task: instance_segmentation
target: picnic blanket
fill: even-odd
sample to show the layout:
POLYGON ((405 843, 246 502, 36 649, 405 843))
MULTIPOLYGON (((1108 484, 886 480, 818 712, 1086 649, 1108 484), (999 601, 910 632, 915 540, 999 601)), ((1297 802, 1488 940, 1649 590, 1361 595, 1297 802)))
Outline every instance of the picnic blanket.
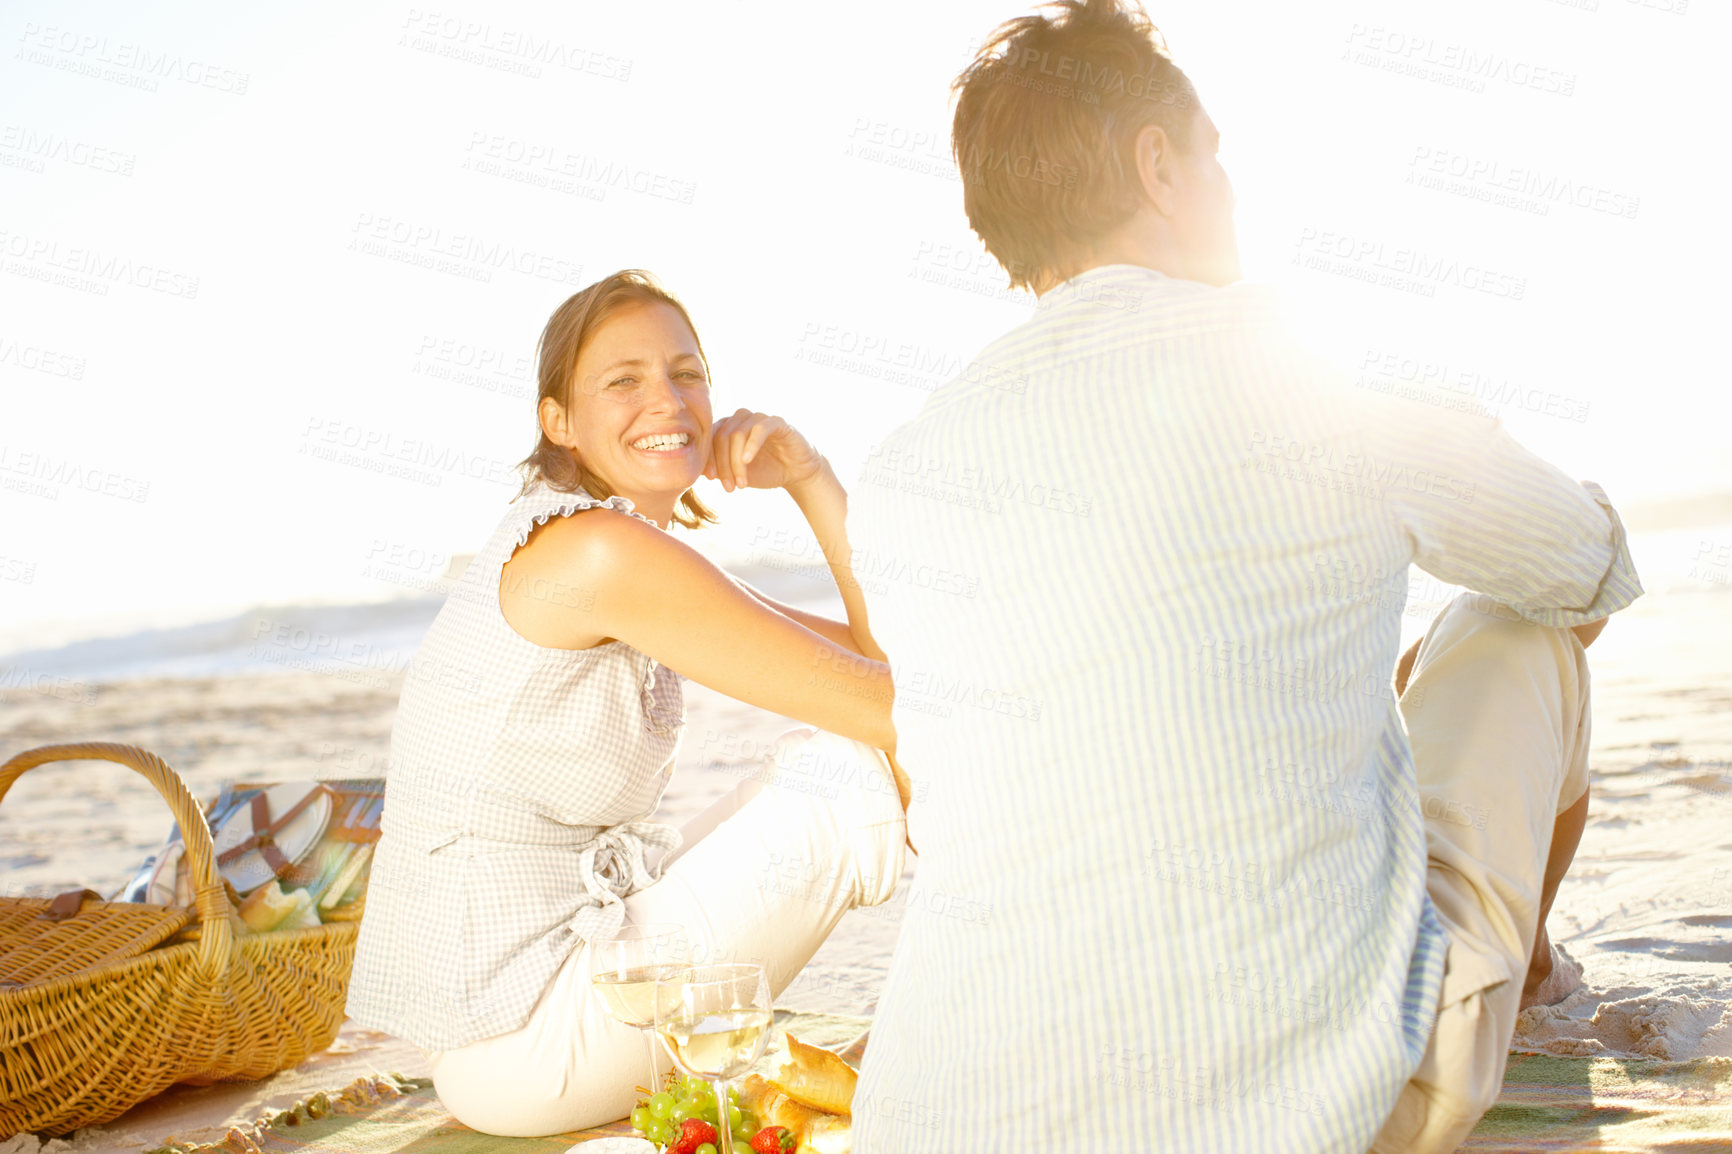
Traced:
MULTIPOLYGON (((1614 1151, 1620 1154, 1732 1151, 1732 1058, 1708 1058, 1679 1062, 1602 1058, 1574 1058, 1512 1053, 1502 1096, 1461 1149, 1476 1154, 1534 1154, 1553 1151, 1614 1151)), ((625 1121, 588 1131, 538 1138, 512 1139, 480 1134, 458 1123, 440 1104, 428 1080, 384 1075, 361 1080, 337 1092, 317 1095, 210 1144, 166 1143, 148 1154, 556 1154, 590 1139, 632 1133, 625 1121)), ((836 1050, 856 1065, 864 1049, 869 1018, 778 1011, 776 1025, 812 1043, 836 1050)))

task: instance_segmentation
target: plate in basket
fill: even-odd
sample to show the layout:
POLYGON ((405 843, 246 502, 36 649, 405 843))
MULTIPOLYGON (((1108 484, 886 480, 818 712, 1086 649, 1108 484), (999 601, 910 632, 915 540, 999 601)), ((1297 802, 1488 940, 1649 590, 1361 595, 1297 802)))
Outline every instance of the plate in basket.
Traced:
MULTIPOLYGON (((314 792, 319 793, 273 837, 278 849, 289 863, 295 863, 307 854, 323 834, 332 812, 331 792, 316 782, 292 782, 274 786, 264 792, 270 821, 289 811, 314 792)), ((278 876, 259 848, 255 847, 219 867, 220 872, 243 896, 278 876)), ((252 805, 241 805, 222 825, 214 838, 217 857, 247 841, 256 832, 252 805)))

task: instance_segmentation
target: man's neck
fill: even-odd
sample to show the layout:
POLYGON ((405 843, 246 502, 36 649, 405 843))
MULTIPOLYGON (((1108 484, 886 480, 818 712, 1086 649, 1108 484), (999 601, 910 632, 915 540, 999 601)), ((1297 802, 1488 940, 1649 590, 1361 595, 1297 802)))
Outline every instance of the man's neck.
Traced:
POLYGON ((1064 282, 1093 269, 1113 265, 1129 265, 1146 268, 1177 279, 1190 279, 1182 269, 1182 264, 1173 248, 1147 230, 1127 227, 1110 235, 1086 254, 1073 260, 1062 274, 1054 274, 1051 280, 1035 291, 1038 298, 1064 282))

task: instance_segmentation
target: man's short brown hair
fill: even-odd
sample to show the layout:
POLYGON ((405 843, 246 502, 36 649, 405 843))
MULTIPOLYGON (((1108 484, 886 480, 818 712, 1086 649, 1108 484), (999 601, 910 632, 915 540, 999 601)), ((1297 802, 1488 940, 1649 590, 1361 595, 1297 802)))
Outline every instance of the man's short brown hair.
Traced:
POLYGON ((1167 56, 1164 40, 1136 0, 1064 0, 1045 6, 1052 12, 1012 19, 995 30, 951 86, 957 97, 951 145, 962 176, 965 209, 970 225, 1009 274, 1011 286, 1042 290, 1080 271, 1071 267, 1078 254, 1135 214, 1142 188, 1131 151, 1136 135, 1147 124, 1158 124, 1181 151, 1190 147, 1190 125, 1199 101, 1188 78, 1167 56))

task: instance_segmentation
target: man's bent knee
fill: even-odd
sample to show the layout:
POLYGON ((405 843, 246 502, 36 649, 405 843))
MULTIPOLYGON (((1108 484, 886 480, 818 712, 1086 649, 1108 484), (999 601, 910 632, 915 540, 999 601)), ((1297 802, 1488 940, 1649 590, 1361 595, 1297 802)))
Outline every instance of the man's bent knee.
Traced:
POLYGON ((1483 594, 1463 593, 1450 603, 1436 618, 1420 644, 1418 658, 1410 675, 1410 684, 1452 651, 1465 647, 1480 658, 1494 656, 1534 671, 1547 666, 1557 669, 1565 683, 1586 687, 1584 658, 1580 643, 1568 627, 1550 627, 1527 621, 1507 605, 1483 594))
POLYGON ((1464 592, 1452 600, 1439 621, 1449 620, 1453 628, 1488 629, 1515 638, 1525 635, 1544 637, 1552 633, 1564 633, 1562 628, 1556 630, 1528 621, 1517 610, 1493 597, 1482 593, 1464 592))

